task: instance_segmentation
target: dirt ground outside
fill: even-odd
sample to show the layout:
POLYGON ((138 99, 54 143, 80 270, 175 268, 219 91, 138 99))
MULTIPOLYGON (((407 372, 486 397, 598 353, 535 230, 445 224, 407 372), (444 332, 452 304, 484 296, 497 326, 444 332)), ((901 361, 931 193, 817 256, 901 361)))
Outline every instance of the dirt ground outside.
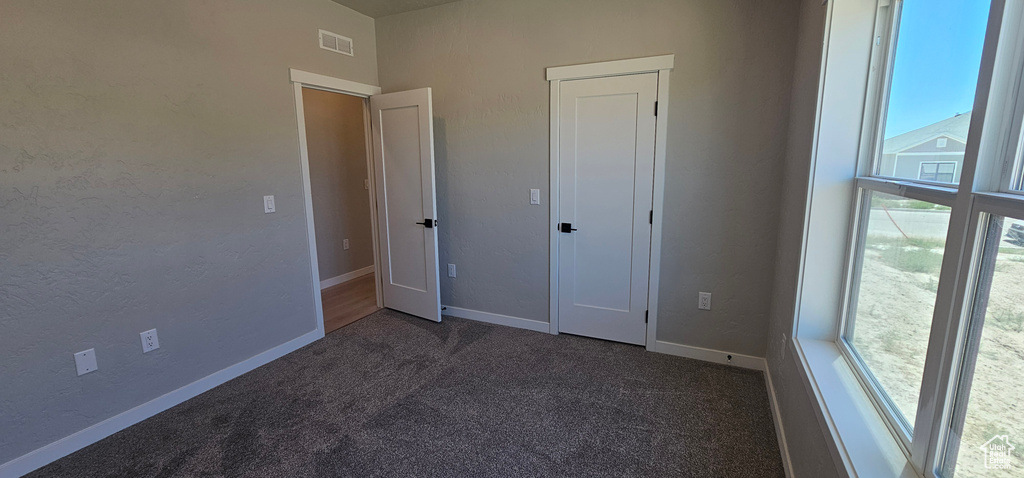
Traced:
MULTIPOLYGON (((869 227, 862 269, 859 298, 854 323, 853 344, 878 381, 912 425, 915 419, 942 258, 942 239, 922 237, 893 237, 888 234, 872 235, 869 227)), ((1024 248, 1001 241, 984 328, 955 471, 957 477, 999 477, 1024 476, 1024 408, 1018 398, 1024 395, 1024 248), (984 452, 980 447, 995 435, 1006 435, 1016 448, 1010 470, 986 469, 984 452)))

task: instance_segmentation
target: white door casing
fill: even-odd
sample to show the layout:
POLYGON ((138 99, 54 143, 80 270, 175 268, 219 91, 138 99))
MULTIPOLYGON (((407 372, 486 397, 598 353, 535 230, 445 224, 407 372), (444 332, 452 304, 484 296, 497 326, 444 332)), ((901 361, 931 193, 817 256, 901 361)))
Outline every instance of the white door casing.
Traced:
POLYGON ((559 84, 558 165, 558 223, 570 224, 575 231, 558 233, 558 298, 558 331, 640 345, 647 343, 646 321, 651 253, 656 130, 657 122, 655 110, 659 89, 657 72, 563 81, 559 84))
POLYGON ((381 279, 384 306, 437 322, 441 321, 440 306, 434 165, 431 90, 423 89, 370 96, 370 105, 374 155, 381 279))

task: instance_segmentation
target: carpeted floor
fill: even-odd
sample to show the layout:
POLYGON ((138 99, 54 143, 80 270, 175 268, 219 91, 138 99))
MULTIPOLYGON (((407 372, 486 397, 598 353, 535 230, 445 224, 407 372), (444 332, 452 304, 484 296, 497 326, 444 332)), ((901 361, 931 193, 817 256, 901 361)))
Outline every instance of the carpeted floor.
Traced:
POLYGON ((636 476, 761 477, 784 476, 762 373, 653 353, 639 347, 565 335, 556 336, 447 317, 440 325, 384 309, 317 342, 43 468, 31 476, 367 476, 405 477, 636 476))

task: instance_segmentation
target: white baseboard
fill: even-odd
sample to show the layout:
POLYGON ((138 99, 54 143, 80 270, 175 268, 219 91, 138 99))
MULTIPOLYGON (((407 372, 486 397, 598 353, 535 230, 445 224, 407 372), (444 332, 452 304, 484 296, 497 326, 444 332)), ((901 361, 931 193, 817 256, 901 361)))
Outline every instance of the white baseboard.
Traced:
POLYGON ((764 358, 733 353, 661 341, 657 341, 655 345, 655 351, 657 352, 710 362, 725 364, 753 370, 765 370, 765 362, 764 358))
POLYGON ((348 281, 374 272, 374 265, 370 265, 370 266, 359 269, 331 278, 321 281, 320 286, 321 290, 343 283, 348 281))
POLYGON ((782 458, 784 470, 787 478, 793 478, 792 463, 785 434, 780 410, 770 372, 766 362, 764 372, 766 385, 768 393, 778 442, 782 458))
POLYGON ((547 333, 549 330, 549 323, 535 320, 497 314, 449 306, 442 306, 447 309, 442 310, 442 315, 448 315, 461 318, 512 327, 547 333))
POLYGON ((59 459, 179 404, 186 401, 230 380, 290 353, 323 337, 320 331, 311 332, 184 386, 82 430, 0 465, 0 477, 4 478, 21 476, 59 459))

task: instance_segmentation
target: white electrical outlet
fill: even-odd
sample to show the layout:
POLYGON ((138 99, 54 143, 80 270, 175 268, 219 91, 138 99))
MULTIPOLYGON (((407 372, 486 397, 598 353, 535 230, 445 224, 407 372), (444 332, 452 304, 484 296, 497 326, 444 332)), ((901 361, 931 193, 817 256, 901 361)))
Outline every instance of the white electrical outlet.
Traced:
POLYGON ((454 264, 449 264, 447 265, 448 277, 453 278, 457 277, 456 276, 456 265, 454 264))
POLYGON ((94 349, 90 349, 73 354, 76 363, 77 373, 80 376, 92 372, 98 369, 96 357, 94 349))
POLYGON ((344 250, 348 250, 350 248, 350 244, 349 239, 343 239, 343 248, 344 250))
POLYGON ((530 204, 533 205, 539 205, 540 203, 540 189, 531 189, 530 192, 530 204))
POLYGON ((152 329, 147 331, 140 333, 142 343, 142 347, 143 353, 147 353, 159 348, 159 343, 156 329, 152 329))
POLYGON ((698 307, 701 310, 711 310, 711 304, 712 294, 708 292, 699 292, 699 296, 698 307))
POLYGON ((269 195, 264 197, 264 201, 265 211, 267 214, 276 212, 275 199, 273 195, 269 195))

